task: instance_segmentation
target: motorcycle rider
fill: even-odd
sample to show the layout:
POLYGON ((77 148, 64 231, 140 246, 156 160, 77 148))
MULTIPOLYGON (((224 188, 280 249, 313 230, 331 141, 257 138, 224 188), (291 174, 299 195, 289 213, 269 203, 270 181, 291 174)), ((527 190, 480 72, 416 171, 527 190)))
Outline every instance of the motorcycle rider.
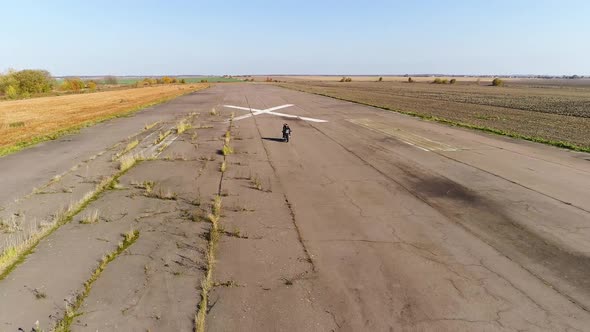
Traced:
POLYGON ((282 130, 283 138, 286 141, 290 140, 289 139, 290 134, 291 136, 292 131, 288 124, 286 122, 283 126, 282 130))

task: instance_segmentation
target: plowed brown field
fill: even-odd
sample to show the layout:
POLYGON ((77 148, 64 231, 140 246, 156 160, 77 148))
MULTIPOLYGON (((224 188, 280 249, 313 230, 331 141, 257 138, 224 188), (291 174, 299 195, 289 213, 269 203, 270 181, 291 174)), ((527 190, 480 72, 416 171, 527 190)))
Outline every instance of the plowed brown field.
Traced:
POLYGON ((496 132, 562 146, 570 145, 579 147, 583 150, 590 149, 590 136, 587 132, 590 128, 590 88, 573 86, 564 87, 554 86, 543 87, 513 86, 502 87, 482 86, 471 83, 451 85, 443 85, 423 83, 379 82, 353 82, 349 83, 312 81, 293 81, 282 85, 290 88, 402 112, 442 121, 496 132))

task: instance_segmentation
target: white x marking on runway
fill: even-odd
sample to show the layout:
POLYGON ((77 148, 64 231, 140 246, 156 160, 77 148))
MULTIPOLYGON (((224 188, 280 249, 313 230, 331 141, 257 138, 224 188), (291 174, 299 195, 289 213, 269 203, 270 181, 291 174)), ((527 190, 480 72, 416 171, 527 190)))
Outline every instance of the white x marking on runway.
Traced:
POLYGON ((240 120, 254 116, 262 114, 270 114, 290 118, 295 118, 307 121, 321 123, 329 121, 324 120, 287 114, 283 113, 275 112, 274 111, 285 108, 290 107, 295 105, 291 104, 284 104, 286 105, 277 106, 262 110, 251 108, 229 105, 222 105, 225 107, 248 111, 251 113, 240 116, 233 118, 234 121, 240 120))

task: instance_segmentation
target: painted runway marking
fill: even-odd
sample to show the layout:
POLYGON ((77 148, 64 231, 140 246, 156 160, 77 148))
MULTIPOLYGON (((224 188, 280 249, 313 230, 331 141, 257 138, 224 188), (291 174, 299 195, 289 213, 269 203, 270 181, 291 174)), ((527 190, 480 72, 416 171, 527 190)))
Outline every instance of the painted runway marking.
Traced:
POLYGON ((408 131, 392 127, 389 125, 368 119, 350 119, 349 122, 362 126, 366 128, 386 135, 397 139, 407 144, 424 151, 456 151, 460 150, 459 148, 424 137, 408 131))
POLYGON ((283 117, 300 119, 306 121, 321 123, 328 122, 327 120, 305 117, 288 114, 276 112, 274 111, 281 109, 289 107, 294 106, 293 104, 287 104, 283 105, 277 106, 262 110, 258 109, 229 105, 223 105, 224 107, 237 109, 242 110, 248 111, 251 113, 240 116, 234 118, 233 121, 236 121, 262 114, 269 114, 278 116, 283 117))

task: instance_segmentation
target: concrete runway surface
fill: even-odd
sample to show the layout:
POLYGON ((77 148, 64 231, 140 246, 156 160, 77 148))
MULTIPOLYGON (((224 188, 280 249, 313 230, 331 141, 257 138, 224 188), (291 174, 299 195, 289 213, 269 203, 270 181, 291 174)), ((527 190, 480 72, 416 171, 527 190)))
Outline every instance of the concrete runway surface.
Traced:
POLYGON ((220 84, 138 113, 132 117, 113 120, 0 159, 0 218, 14 222, 12 231, 0 232, 2 250, 15 236, 26 237, 53 217, 62 206, 78 200, 105 177, 117 175, 118 186, 102 192, 53 232, 40 240, 34 251, 0 280, 0 331, 30 330, 37 320, 45 330, 57 324, 71 307, 77 310, 70 329, 78 331, 192 331, 204 274, 207 222, 198 220, 215 194, 223 196, 221 223, 224 232, 217 247, 206 319, 207 331, 311 331, 590 331, 590 155, 447 126, 373 108, 266 84, 220 84), (152 157, 121 174, 117 174, 117 158, 130 138, 139 139, 138 149, 152 157), (121 234, 131 229, 139 231, 139 239, 116 257, 85 287, 99 260, 116 248, 121 234), (191 123, 193 129, 172 134, 159 143, 153 139, 182 119, 191 123), (231 131, 234 153, 225 157, 219 154, 227 128, 231 131), (280 141, 282 123, 288 123, 294 132, 289 143, 280 141), (93 223, 84 222, 93 210, 101 216, 93 223), (143 125, 157 121, 158 125, 148 131, 143 125), (221 161, 228 163, 226 172, 219 171, 221 161), (228 128, 231 111, 236 115, 228 128), (155 186, 156 195, 145 187, 155 186))

